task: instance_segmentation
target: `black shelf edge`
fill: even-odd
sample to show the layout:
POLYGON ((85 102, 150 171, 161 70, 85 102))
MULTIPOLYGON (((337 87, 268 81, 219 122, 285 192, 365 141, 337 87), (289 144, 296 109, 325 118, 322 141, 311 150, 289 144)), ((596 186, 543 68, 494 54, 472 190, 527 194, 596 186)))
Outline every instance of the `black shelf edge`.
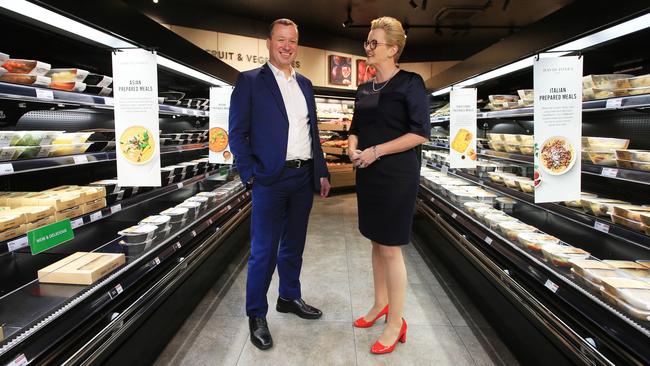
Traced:
MULTIPOLYGON (((198 175, 180 182, 160 187, 148 192, 139 194, 134 197, 115 203, 112 205, 75 218, 70 219, 73 229, 99 221, 121 211, 136 207, 158 197, 192 185, 209 177, 220 173, 218 169, 198 175)), ((0 243, 0 255, 6 254, 15 251, 28 247, 27 234, 1 242, 0 243)))
MULTIPOLYGON (((56 157, 27 159, 23 160, 4 161, 0 161, 0 166, 6 167, 0 170, 0 176, 8 175, 27 172, 38 171, 48 169, 53 169, 75 165, 83 165, 91 163, 105 162, 110 161, 116 161, 116 151, 108 152, 97 152, 56 157), (6 166, 11 164, 11 169, 6 166)), ((180 152, 205 149, 209 146, 206 142, 199 144, 192 144, 172 146, 165 146, 161 147, 161 155, 170 154, 180 152)))
MULTIPOLYGON (((534 196, 493 182, 489 179, 480 178, 457 169, 448 169, 447 173, 454 176, 490 189, 539 209, 579 224, 583 226, 608 235, 618 240, 650 250, 650 237, 622 226, 616 224, 611 221, 569 208, 556 203, 548 203, 538 204, 534 202, 534 196)), ((444 170, 442 166, 430 162, 427 166, 440 170, 444 170)))
MULTIPOLYGON (((0 99, 4 99, 35 102, 42 103, 65 104, 80 105, 105 109, 113 109, 114 101, 112 97, 102 96, 44 88, 32 86, 15 84, 0 82, 0 99)), ((159 113, 169 115, 179 115, 199 117, 209 117, 209 111, 199 110, 162 104, 159 104, 159 113)))

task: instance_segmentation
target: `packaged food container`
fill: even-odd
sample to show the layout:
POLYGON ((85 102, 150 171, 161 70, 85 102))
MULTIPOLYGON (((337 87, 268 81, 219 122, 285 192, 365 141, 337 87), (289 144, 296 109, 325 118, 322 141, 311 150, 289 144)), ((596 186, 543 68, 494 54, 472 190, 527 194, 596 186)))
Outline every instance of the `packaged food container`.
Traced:
POLYGON ((22 147, 16 147, 18 151, 18 156, 15 158, 19 160, 24 159, 30 159, 39 157, 39 153, 41 148, 40 146, 26 146, 22 147))
POLYGON ((488 142, 490 149, 497 151, 506 151, 506 147, 505 143, 495 141, 492 141, 488 142))
POLYGON ((91 85, 86 85, 84 92, 90 94, 102 96, 111 96, 112 92, 112 88, 95 86, 91 85))
POLYGON ((620 310, 633 318, 643 321, 650 321, 650 311, 639 309, 629 304, 623 300, 616 297, 612 295, 605 291, 601 291, 601 294, 605 297, 607 301, 611 303, 615 306, 620 310))
POLYGON ((10 56, 7 54, 0 52, 0 63, 4 63, 6 60, 10 59, 10 56))
POLYGON ((509 221, 510 222, 515 222, 519 221, 515 218, 511 216, 506 215, 506 214, 502 212, 498 214, 493 214, 485 215, 484 218, 484 222, 493 230, 497 230, 500 223, 509 221))
POLYGON ((0 76, 0 81, 10 83, 25 85, 38 86, 47 87, 51 83, 51 79, 47 77, 38 75, 25 74, 21 74, 6 72, 0 76))
POLYGON ((504 213, 498 210, 491 207, 489 208, 475 208, 474 210, 474 214, 481 222, 485 222, 485 217, 488 215, 504 215, 504 213))
POLYGON ((489 133, 487 134, 488 140, 488 142, 495 141, 500 142, 505 141, 503 134, 493 133, 489 133))
POLYGON ((201 205, 201 209, 207 209, 208 205, 210 201, 210 198, 196 195, 187 199, 185 202, 199 202, 201 205))
POLYGON ((641 214, 645 213, 650 215, 650 206, 628 205, 613 205, 613 213, 621 217, 631 220, 635 221, 640 222, 642 221, 641 214))
POLYGON ((78 92, 82 92, 86 89, 86 84, 81 82, 54 82, 54 81, 49 84, 50 88, 59 90, 68 91, 78 92))
POLYGON ((520 145, 519 148, 519 152, 524 155, 534 155, 534 145, 520 145))
POLYGON ((588 158, 592 163, 597 165, 616 166, 616 155, 615 150, 604 150, 600 151, 590 150, 586 152, 588 158))
POLYGON ((23 133, 22 131, 4 131, 0 132, 0 147, 16 146, 16 144, 20 139, 23 133))
POLYGON ((582 203, 582 199, 597 198, 596 194, 581 192, 581 199, 572 201, 564 201, 564 205, 571 207, 581 208, 583 207, 582 203))
POLYGON ((493 182, 498 183, 502 183, 503 185, 505 177, 515 177, 517 176, 513 173, 503 172, 498 171, 496 172, 489 172, 488 175, 493 182))
POLYGON ((29 146, 50 145, 53 140, 63 132, 60 131, 23 131, 18 141, 14 142, 16 146, 29 146))
POLYGON ((613 205, 628 204, 630 203, 613 199, 591 198, 581 198, 581 202, 583 207, 586 212, 592 214, 596 216, 608 216, 612 210, 613 205))
POLYGON ((141 243, 153 240, 155 236, 156 231, 158 230, 158 226, 149 224, 139 224, 128 228, 118 232, 118 234, 124 236, 124 240, 128 243, 141 243))
POLYGON ((633 307, 646 311, 650 310, 650 283, 639 280, 627 278, 604 278, 602 281, 605 291, 619 299, 627 303, 633 307))
POLYGON ((630 87, 635 88, 639 88, 650 87, 650 74, 645 74, 647 75, 644 75, 633 77, 628 78, 628 80, 630 87))
POLYGON ((514 95, 489 95, 488 98, 491 104, 492 103, 497 103, 516 102, 519 98, 520 97, 514 95))
POLYGON ((90 147, 91 143, 83 143, 81 144, 59 145, 52 145, 56 146, 52 152, 50 156, 61 156, 78 154, 82 154, 86 152, 86 150, 90 147))
POLYGON ((640 222, 628 219, 624 217, 619 216, 613 213, 611 213, 611 218, 614 223, 620 225, 624 226, 636 231, 642 232, 644 231, 643 224, 640 222))
POLYGON ((9 146, 11 147, 6 147, 0 148, 0 161, 6 161, 15 160, 19 154, 21 150, 21 147, 15 146, 9 146))
POLYGON ((53 140, 51 144, 55 145, 64 144, 76 144, 85 143, 94 132, 76 132, 74 133, 61 133, 53 140))
POLYGON ((0 231, 4 231, 21 225, 27 223, 24 215, 7 210, 3 210, 0 214, 0 231))
POLYGON ((506 152, 511 153, 515 153, 515 154, 520 152, 520 145, 518 144, 507 144, 507 142, 504 146, 506 152))
POLYGON ((119 243, 126 256, 135 256, 141 254, 151 248, 154 239, 139 243, 130 243, 124 240, 120 240, 119 243))
POLYGON ((514 134, 502 134, 502 137, 506 144, 514 144, 519 145, 520 143, 519 138, 518 140, 518 135, 514 134))
POLYGON ((642 162, 650 162, 650 150, 616 150, 616 158, 618 159, 631 161, 642 162))
POLYGON ((490 206, 494 205, 494 203, 497 197, 496 194, 482 190, 474 193, 475 196, 477 201, 484 203, 491 205, 490 206))
POLYGON ((648 268, 642 264, 638 263, 634 261, 618 260, 605 260, 604 262, 629 276, 638 277, 644 279, 648 279, 649 275, 648 268))
POLYGON ((534 90, 532 89, 524 89, 520 90, 517 90, 518 95, 521 100, 532 102, 534 101, 534 90))
POLYGON ((545 245, 541 248, 543 254, 546 259, 556 266, 563 267, 570 267, 571 265, 570 260, 575 259, 585 259, 589 257, 590 253, 583 250, 575 247, 555 244, 548 244, 550 245, 545 245))
POLYGON ((620 276, 615 267, 612 266, 604 262, 598 260, 580 259, 572 259, 570 262, 573 273, 587 280, 597 286, 602 285, 602 278, 612 277, 616 277, 620 276))
POLYGON ((507 197, 498 197, 497 199, 496 197, 497 207, 498 209, 506 213, 511 213, 514 211, 514 207, 517 201, 511 198, 507 197))
POLYGON ((160 231, 168 229, 170 223, 171 217, 166 215, 153 215, 147 217, 140 221, 140 224, 148 224, 158 226, 158 227, 160 231))
POLYGON ((650 163, 646 162, 642 162, 632 161, 629 163, 631 164, 631 168, 633 169, 645 171, 650 171, 650 163))
POLYGON ((54 68, 56 69, 51 69, 45 74, 52 79, 52 82, 83 82, 85 78, 89 75, 89 72, 85 70, 73 68, 54 68))
POLYGON ((169 216, 172 223, 177 222, 184 221, 186 218, 188 214, 189 210, 186 208, 178 207, 174 207, 176 208, 170 208, 160 212, 160 216, 161 215, 169 216))
POLYGON ((176 165, 170 165, 172 166, 167 166, 160 169, 173 169, 173 171, 172 175, 178 175, 182 174, 185 170, 185 168, 184 166, 176 165))
POLYGON ((530 250, 537 251, 541 251, 544 246, 551 245, 555 245, 559 243, 559 239, 553 236, 543 233, 534 233, 525 232, 517 234, 517 241, 526 248, 530 250))
POLYGON ((176 207, 181 208, 187 208, 188 210, 188 219, 193 220, 198 216, 202 206, 200 202, 184 201, 184 202, 176 206, 176 207))
POLYGON ((538 230, 534 227, 521 222, 515 221, 505 221, 498 223, 498 227, 501 232, 511 241, 515 242, 518 238, 518 234, 523 233, 533 233, 538 230))
POLYGON ((474 214, 474 210, 478 208, 492 208, 491 206, 485 203, 479 202, 465 202, 463 205, 466 211, 473 215, 474 214))
POLYGON ((43 76, 51 69, 51 65, 46 63, 34 60, 18 59, 7 59, 1 66, 9 72, 7 73, 22 74, 26 74, 43 76))
POLYGON ((90 86, 103 87, 108 87, 112 84, 113 80, 111 77, 99 74, 89 73, 84 80, 80 80, 90 86))
POLYGON ((593 151, 612 150, 622 150, 627 149, 630 141, 629 139, 610 138, 600 137, 588 137, 582 136, 582 144, 583 148, 587 148, 593 151))
POLYGON ((604 74, 598 75, 594 74, 583 77, 583 88, 613 89, 622 88, 626 88, 630 87, 629 77, 630 79, 634 75, 622 74, 604 74))
POLYGON ((219 195, 215 192, 201 192, 196 195, 196 196, 201 197, 205 197, 209 199, 209 204, 216 204, 218 200, 219 195))
POLYGON ((120 191, 121 189, 118 185, 118 181, 115 179, 111 179, 109 180, 103 180, 92 182, 88 185, 93 186, 97 186, 104 187, 105 190, 107 195, 116 193, 120 191))

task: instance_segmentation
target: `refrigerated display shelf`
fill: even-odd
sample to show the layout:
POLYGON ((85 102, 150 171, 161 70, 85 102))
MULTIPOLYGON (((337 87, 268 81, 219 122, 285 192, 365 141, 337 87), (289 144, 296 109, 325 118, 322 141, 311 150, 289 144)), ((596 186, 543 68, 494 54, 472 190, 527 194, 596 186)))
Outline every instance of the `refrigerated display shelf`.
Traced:
POLYGON ((322 149, 324 153, 335 155, 347 155, 347 148, 328 146, 322 146, 322 149))
MULTIPOLYGON (((218 233, 225 224, 224 219, 232 216, 231 214, 245 210, 247 203, 250 199, 250 191, 241 190, 232 195, 219 205, 204 213, 192 223, 185 226, 180 231, 157 243, 155 247, 142 254, 97 283, 81 289, 77 286, 63 285, 53 285, 59 288, 73 288, 74 294, 66 297, 65 301, 54 307, 43 316, 38 319, 33 319, 29 327, 24 328, 16 333, 7 337, 8 341, 0 349, 0 359, 8 356, 10 352, 18 347, 22 348, 18 353, 17 358, 25 357, 31 359, 45 351, 36 344, 31 344, 25 340, 42 330, 63 315, 71 316, 81 321, 86 317, 100 310, 118 297, 124 292, 137 285, 142 278, 174 254, 182 250, 196 237, 218 233), (87 307, 78 309, 84 303, 87 307), (220 225, 213 228, 213 224, 220 225), (74 313, 70 312, 74 308, 74 313)), ((101 245, 97 250, 104 249, 110 251, 114 249, 119 251, 118 238, 101 245)), ((35 291, 39 293, 38 286, 42 286, 36 281, 23 288, 24 297, 35 291), (30 291, 29 286, 36 287, 30 291)), ((54 343, 50 342, 43 346, 51 347, 54 343)), ((14 296, 22 296, 15 292, 14 296)))
MULTIPOLYGON (((136 207, 149 201, 172 192, 197 183, 211 176, 222 173, 218 170, 212 171, 196 176, 177 183, 154 189, 148 192, 139 194, 134 197, 129 198, 99 210, 71 219, 70 219, 73 229, 96 222, 109 217, 118 212, 136 207)), ((2 255, 28 247, 28 239, 26 234, 9 240, 0 242, 0 255, 2 255)))
MULTIPOLYGON (((639 95, 613 98, 587 101, 583 101, 583 112, 605 111, 640 108, 650 108, 650 94, 639 95)), ((530 117, 534 115, 534 107, 523 107, 525 108, 510 109, 508 110, 481 112, 477 112, 477 119, 492 119, 507 118, 530 117)), ((449 123, 450 116, 437 116, 429 118, 432 124, 449 123)))
MULTIPOLYGON (((41 158, 7 161, 0 162, 0 176, 5 175, 43 170, 48 169, 54 169, 63 167, 93 163, 112 161, 116 161, 116 151, 110 152, 97 152, 57 157, 41 158)), ((174 154, 172 153, 191 151, 196 150, 207 149, 208 143, 202 143, 200 144, 191 144, 171 146, 161 146, 161 155, 174 154)))
MULTIPOLYGON (((439 194, 420 184, 420 203, 432 207, 445 215, 445 221, 463 227, 466 233, 472 235, 480 246, 478 250, 497 253, 513 267, 506 268, 504 274, 516 280, 520 272, 539 289, 555 300, 559 300, 572 312, 577 312, 584 318, 576 320, 581 327, 586 319, 589 323, 587 328, 598 329, 601 334, 606 334, 610 339, 604 339, 594 336, 593 339, 611 344, 612 349, 627 348, 624 357, 631 355, 633 363, 647 364, 650 360, 650 355, 646 346, 650 340, 650 332, 647 327, 649 323, 643 324, 629 317, 600 299, 589 290, 574 282, 571 278, 569 270, 551 266, 545 262, 542 255, 525 250, 512 243, 500 234, 492 230, 439 194)), ((597 343, 595 349, 601 346, 597 343)))
MULTIPOLYGON (((100 96, 88 94, 51 89, 0 82, 0 99, 16 100, 22 102, 33 102, 53 104, 66 104, 88 106, 103 109, 113 109, 114 101, 112 97, 100 96)), ((159 113, 167 115, 178 115, 200 117, 208 117, 210 112, 206 111, 161 104, 159 104, 159 113)))
POLYGON ((609 220, 604 219, 554 203, 535 203, 533 195, 516 190, 510 188, 500 184, 492 182, 489 178, 484 179, 457 169, 450 169, 437 163, 429 162, 427 166, 440 170, 446 170, 447 174, 451 175, 493 190, 527 204, 536 208, 571 221, 593 230, 601 232, 614 238, 636 246, 650 249, 650 236, 637 232, 616 224, 609 220))

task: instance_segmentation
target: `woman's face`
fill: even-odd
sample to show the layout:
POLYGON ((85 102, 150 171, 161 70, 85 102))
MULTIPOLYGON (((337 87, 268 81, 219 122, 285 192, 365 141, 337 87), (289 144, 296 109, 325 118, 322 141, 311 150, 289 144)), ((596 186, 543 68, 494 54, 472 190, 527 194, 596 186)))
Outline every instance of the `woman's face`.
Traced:
POLYGON ((386 32, 382 29, 374 29, 369 32, 367 39, 368 45, 364 47, 368 59, 367 62, 370 65, 376 65, 380 63, 388 61, 393 62, 393 57, 395 53, 394 46, 386 44, 386 32), (376 47, 372 50, 372 44, 376 43, 376 47))

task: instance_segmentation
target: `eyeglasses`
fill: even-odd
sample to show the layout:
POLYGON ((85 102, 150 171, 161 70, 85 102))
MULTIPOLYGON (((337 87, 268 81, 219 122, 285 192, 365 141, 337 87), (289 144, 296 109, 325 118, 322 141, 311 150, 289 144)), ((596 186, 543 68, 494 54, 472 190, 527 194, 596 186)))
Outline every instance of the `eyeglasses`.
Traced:
POLYGON ((366 41, 363 43, 364 47, 365 48, 369 48, 370 50, 374 50, 376 49, 378 45, 390 45, 387 43, 383 43, 379 42, 376 40, 372 40, 370 41, 366 41))

